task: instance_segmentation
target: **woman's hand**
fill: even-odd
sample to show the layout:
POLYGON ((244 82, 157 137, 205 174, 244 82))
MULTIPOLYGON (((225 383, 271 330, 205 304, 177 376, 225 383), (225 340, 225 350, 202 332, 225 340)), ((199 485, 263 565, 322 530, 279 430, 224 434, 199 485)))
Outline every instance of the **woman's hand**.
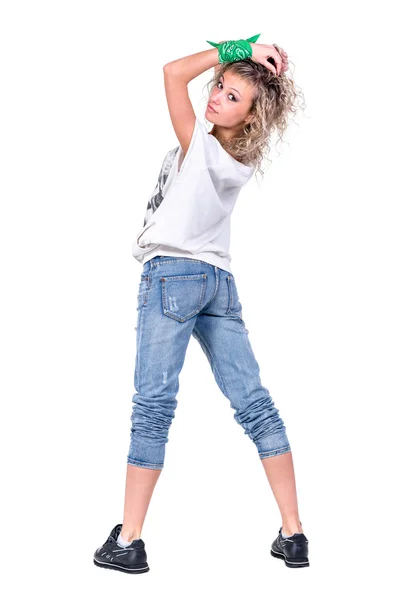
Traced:
POLYGON ((282 60, 282 66, 281 70, 279 74, 288 70, 288 56, 286 52, 281 48, 275 44, 273 44, 273 45, 281 56, 282 60))
POLYGON ((288 57, 287 53, 276 45, 270 45, 254 43, 251 43, 252 51, 251 61, 252 60, 261 64, 271 71, 274 75, 279 75, 288 69, 288 57), (270 57, 274 60, 276 67, 268 60, 270 57))

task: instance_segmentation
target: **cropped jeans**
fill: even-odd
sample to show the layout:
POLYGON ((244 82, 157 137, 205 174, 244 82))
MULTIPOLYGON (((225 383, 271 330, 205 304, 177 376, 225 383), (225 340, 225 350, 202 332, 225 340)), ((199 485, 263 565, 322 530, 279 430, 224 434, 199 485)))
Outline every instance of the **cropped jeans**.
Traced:
POLYGON ((229 400, 236 421, 254 443, 260 459, 275 456, 291 451, 284 424, 267 388, 261 384, 259 366, 253 353, 246 327, 242 317, 242 309, 234 276, 229 272, 203 261, 184 257, 157 256, 144 263, 137 296, 136 355, 135 362, 133 406, 131 420, 130 445, 127 460, 128 464, 151 469, 164 468, 165 450, 170 426, 175 414, 180 374, 191 335, 198 341, 207 358, 219 388, 229 400))

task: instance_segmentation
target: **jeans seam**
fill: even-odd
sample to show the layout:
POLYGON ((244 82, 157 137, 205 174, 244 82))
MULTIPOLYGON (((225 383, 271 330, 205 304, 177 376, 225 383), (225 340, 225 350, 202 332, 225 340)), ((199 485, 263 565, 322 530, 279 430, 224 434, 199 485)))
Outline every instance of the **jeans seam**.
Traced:
POLYGON ((142 462, 135 459, 131 459, 130 457, 127 457, 127 460, 129 464, 131 464, 135 463, 135 465, 140 466, 145 465, 152 468, 152 467, 161 468, 165 465, 158 463, 152 463, 142 462))
MULTIPOLYGON (((139 313, 139 317, 137 325, 138 332, 137 341, 137 346, 136 350, 137 356, 137 372, 138 384, 140 387, 141 365, 141 351, 140 353, 143 330, 142 322, 143 316, 143 310, 144 306, 143 305, 140 309, 139 313)), ((138 389, 137 391, 140 393, 138 389)))
POLYGON ((291 451, 291 449, 290 444, 283 447, 268 451, 263 452, 259 452, 260 459, 261 458, 265 458, 272 453, 276 454, 277 452, 281 454, 286 452, 287 451, 291 451), (285 451, 283 452, 280 451, 285 451))
POLYGON ((225 313, 226 314, 230 314, 232 310, 233 302, 233 297, 231 285, 231 277, 229 274, 226 279, 227 283, 228 291, 228 307, 225 313))
POLYGON ((208 306, 209 306, 216 296, 219 286, 219 282, 220 280, 218 272, 218 267, 214 267, 216 280, 215 289, 213 294, 209 301, 203 306, 200 312, 200 313, 208 306))

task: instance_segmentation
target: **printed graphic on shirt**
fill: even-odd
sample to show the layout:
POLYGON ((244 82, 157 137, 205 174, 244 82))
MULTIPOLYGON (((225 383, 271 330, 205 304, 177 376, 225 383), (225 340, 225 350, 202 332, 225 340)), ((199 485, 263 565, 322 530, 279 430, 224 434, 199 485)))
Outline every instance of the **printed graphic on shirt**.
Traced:
POLYGON ((147 205, 143 226, 145 226, 150 217, 156 210, 160 205, 164 198, 163 191, 164 186, 169 174, 174 160, 177 153, 179 149, 179 145, 177 147, 169 151, 164 159, 158 178, 156 186, 152 193, 147 205))

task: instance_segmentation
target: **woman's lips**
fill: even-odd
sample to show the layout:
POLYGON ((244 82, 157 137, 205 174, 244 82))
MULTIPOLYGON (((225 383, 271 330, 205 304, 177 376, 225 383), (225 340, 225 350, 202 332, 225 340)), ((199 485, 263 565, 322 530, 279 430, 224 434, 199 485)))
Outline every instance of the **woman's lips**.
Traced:
POLYGON ((208 104, 208 107, 211 111, 216 113, 217 114, 215 110, 214 110, 210 104, 208 104))

